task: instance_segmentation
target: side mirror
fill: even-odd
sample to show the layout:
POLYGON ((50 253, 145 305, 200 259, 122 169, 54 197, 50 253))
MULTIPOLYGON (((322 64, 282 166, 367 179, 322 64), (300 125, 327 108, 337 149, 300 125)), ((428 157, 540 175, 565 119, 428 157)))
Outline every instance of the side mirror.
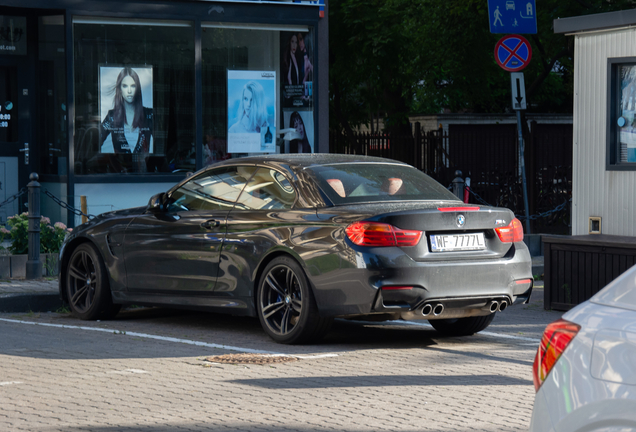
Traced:
POLYGON ((165 202, 166 194, 162 192, 151 197, 148 203, 147 211, 154 212, 162 212, 166 210, 165 202))

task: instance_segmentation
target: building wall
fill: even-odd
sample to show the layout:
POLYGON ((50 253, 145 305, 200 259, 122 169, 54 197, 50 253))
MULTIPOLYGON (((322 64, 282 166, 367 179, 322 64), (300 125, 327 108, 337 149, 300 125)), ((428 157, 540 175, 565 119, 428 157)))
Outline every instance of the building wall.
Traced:
POLYGON ((588 218, 594 216, 602 218, 602 234, 636 236, 636 171, 606 171, 606 157, 608 86, 608 58, 636 56, 636 29, 620 30, 577 35, 575 43, 575 71, 573 124, 574 128, 573 153, 572 235, 588 234, 588 218))

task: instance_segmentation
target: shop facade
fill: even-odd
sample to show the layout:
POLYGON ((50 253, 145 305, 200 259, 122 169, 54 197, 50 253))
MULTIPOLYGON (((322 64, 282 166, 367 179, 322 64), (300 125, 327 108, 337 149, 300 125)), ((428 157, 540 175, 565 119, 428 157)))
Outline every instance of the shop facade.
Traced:
MULTIPOLYGON (((306 152, 328 152, 328 24, 323 1, 93 1, 52 0, 27 2, 5 0, 0 19, 0 203, 27 185, 29 173, 38 172, 43 190, 80 209, 80 196, 85 196, 90 214, 146 204, 151 195, 166 190, 190 173, 224 159, 260 154, 306 152)), ((76 226, 81 220, 48 198, 42 197, 42 213, 54 220, 76 226)), ((26 196, 0 208, 0 224, 13 214, 23 211, 26 196)))

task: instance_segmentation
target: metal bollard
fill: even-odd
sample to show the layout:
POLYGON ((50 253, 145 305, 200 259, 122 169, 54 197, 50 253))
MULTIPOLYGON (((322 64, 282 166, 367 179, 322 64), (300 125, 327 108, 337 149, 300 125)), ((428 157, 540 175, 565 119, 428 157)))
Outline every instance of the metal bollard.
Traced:
POLYGON ((25 278, 30 280, 34 279, 38 279, 42 277, 42 263, 40 260, 40 221, 41 217, 40 212, 40 185, 38 181, 39 177, 37 173, 31 173, 29 178, 31 181, 27 184, 28 192, 28 259, 26 265, 26 273, 25 278))
POLYGON ((87 200, 86 196, 80 196, 80 200, 81 212, 84 213, 81 217, 81 222, 82 224, 87 222, 89 220, 88 219, 84 214, 88 213, 87 204, 87 200))
POLYGON ((453 194, 463 201, 464 197, 464 181, 462 177, 462 171, 458 170, 454 172, 456 177, 452 180, 452 190, 453 194))

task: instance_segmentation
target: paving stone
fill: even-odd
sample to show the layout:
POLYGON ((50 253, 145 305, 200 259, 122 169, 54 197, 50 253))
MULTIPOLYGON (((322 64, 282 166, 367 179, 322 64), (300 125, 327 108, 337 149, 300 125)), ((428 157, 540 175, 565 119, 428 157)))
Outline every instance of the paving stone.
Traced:
MULTIPOLYGON (((174 430, 257 431, 527 431, 534 395, 530 365, 544 327, 562 314, 542 310, 542 292, 528 305, 517 305, 498 315, 484 335, 456 338, 442 338, 430 327, 391 323, 360 323, 338 320, 322 344, 299 346, 278 345, 265 336, 256 319, 161 309, 143 309, 124 312, 109 322, 81 322, 68 313, 0 314, 0 318, 61 325, 118 330, 127 334, 39 326, 0 321, 0 382, 20 382, 0 387, 0 430, 15 431, 165 432, 174 430), (241 352, 131 336, 133 332, 172 337, 296 356, 334 354, 338 357, 302 358, 294 362, 270 365, 205 364, 205 357, 241 352), (503 338, 498 334, 526 339, 503 338)), ((17 289, 0 284, 0 290, 17 289)))

